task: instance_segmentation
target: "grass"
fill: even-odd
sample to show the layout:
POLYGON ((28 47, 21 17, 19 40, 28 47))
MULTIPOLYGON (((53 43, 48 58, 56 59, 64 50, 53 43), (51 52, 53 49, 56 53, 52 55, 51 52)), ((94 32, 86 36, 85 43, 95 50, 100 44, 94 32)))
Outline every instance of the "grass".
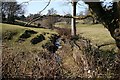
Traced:
POLYGON ((2 31, 3 34, 4 32, 10 30, 8 31, 13 31, 18 30, 19 31, 27 29, 30 29, 35 31, 39 33, 37 34, 41 33, 46 32, 53 34, 57 32, 54 31, 49 29, 37 28, 32 28, 20 26, 16 25, 6 24, 0 24, 0 27, 3 27, 1 28, 0 29, 3 29, 1 30, 0 31, 2 31))
POLYGON ((102 44, 104 41, 104 43, 109 42, 114 42, 114 40, 110 35, 109 31, 100 24, 96 24, 98 25, 77 25, 77 32, 78 34, 82 34, 84 37, 88 38, 92 41, 94 42, 92 43, 98 44, 102 44))
MULTIPOLYGON (((117 48, 115 46, 115 42, 113 38, 111 36, 109 32, 105 27, 104 29, 104 26, 100 24, 91 25, 85 24, 77 24, 77 34, 79 34, 88 39, 91 40, 92 44, 95 45, 99 46, 100 45, 112 43, 112 44, 105 46, 101 47, 101 49, 105 50, 109 50, 117 48)), ((40 43, 36 44, 36 45, 39 49, 43 43, 44 44, 49 40, 48 37, 52 34, 58 34, 54 31, 49 29, 38 28, 34 28, 24 27, 18 25, 4 24, 0 24, 0 33, 4 34, 6 32, 10 31, 14 32, 18 32, 18 33, 11 42, 10 40, 11 45, 12 44, 18 44, 14 42, 16 42, 16 41, 19 37, 25 30, 29 30, 29 29, 37 32, 38 33, 33 35, 29 38, 25 40, 27 41, 25 41, 20 45, 25 45, 34 46, 30 44, 30 40, 34 38, 38 35, 45 33, 50 33, 45 36, 46 40, 45 40, 40 43)), ((56 26, 58 27, 62 27, 63 29, 63 27, 67 28, 69 27, 70 29, 70 25, 66 25, 65 23, 57 23, 56 26)))
POLYGON ((110 42, 110 45, 105 46, 107 47, 101 47, 104 49, 108 49, 106 50, 115 48, 115 42, 113 38, 111 36, 108 30, 101 24, 90 25, 84 24, 77 24, 77 34, 80 34, 84 37, 90 40, 91 40, 91 42, 95 45, 99 45, 97 46, 104 44, 109 44, 110 42))
MULTIPOLYGON (((29 62, 28 66, 32 66, 37 65, 35 60, 37 59, 35 58, 41 58, 40 60, 42 61, 42 59, 43 58, 37 56, 43 52, 41 52, 42 48, 42 45, 49 41, 49 36, 50 38, 51 34, 57 34, 54 30, 39 28, 34 28, 24 27, 16 25, 4 24, 0 24, 1 28, 1 33, 4 34, 7 32, 11 31, 13 32, 17 32, 18 34, 14 36, 15 37, 11 40, 8 40, 5 42, 9 48, 6 49, 6 48, 3 49, 5 54, 4 55, 5 59, 2 59, 6 61, 3 62, 7 62, 6 59, 10 57, 9 55, 13 55, 12 56, 17 54, 16 60, 19 60, 19 55, 23 54, 24 51, 24 57, 27 56, 26 59, 25 59, 21 58, 20 60, 22 61, 22 59, 25 60, 22 62, 26 61, 26 63, 29 62), (16 42, 19 38, 25 31, 26 30, 32 30, 38 33, 34 34, 33 34, 23 42, 20 43, 16 42), (31 44, 30 41, 38 35, 46 33, 50 33, 43 36, 46 37, 44 38, 46 39, 41 42, 35 45, 31 44), (13 50, 10 50, 11 49, 13 50), (7 56, 9 57, 6 57, 7 56)), ((91 42, 95 45, 100 45, 106 43, 114 43, 114 39, 112 39, 112 38, 107 30, 108 29, 106 29, 100 24, 94 25, 78 24, 77 25, 77 34, 79 34, 86 38, 91 40, 91 42)), ((65 45, 67 46, 63 46, 62 50, 58 51, 58 54, 62 56, 63 60, 62 58, 63 65, 62 63, 64 69, 67 69, 68 72, 66 72, 67 75, 67 73, 71 74, 69 72, 75 73, 71 75, 77 75, 79 70, 78 69, 80 68, 74 60, 73 58, 73 54, 71 53, 75 53, 73 52, 80 53, 80 51, 76 50, 76 49, 73 51, 71 49, 71 45, 69 44, 65 45), (79 52, 77 52, 76 51, 77 51, 79 52)), ((106 49, 110 50, 108 49, 115 47, 113 44, 111 48, 111 46, 107 46, 107 49, 105 46, 105 50, 106 49)), ((71 27, 68 25, 63 25, 65 24, 60 25, 59 23, 59 26, 64 27, 71 27)), ((40 61, 38 61, 38 64, 40 64, 40 61)), ((11 69, 15 69, 13 66, 11 69)), ((29 69, 31 69, 31 67, 26 68, 29 69)), ((24 65, 22 67, 27 65, 22 64, 24 65)), ((21 70, 25 70, 23 69, 21 68, 21 70)), ((39 72, 39 70, 36 71, 39 72)), ((45 73, 47 71, 46 69, 45 73)), ((20 73, 19 71, 18 73, 20 73)), ((49 60, 48 61, 49 63, 49 60)))
POLYGON ((52 33, 53 34, 58 34, 54 31, 49 29, 37 28, 33 28, 25 27, 17 25, 5 24, 0 24, 0 28, 1 30, 0 31, 2 34, 4 38, 4 34, 10 32, 17 32, 17 35, 14 36, 12 40, 7 40, 5 43, 9 44, 7 45, 13 47, 17 47, 17 46, 22 48, 25 47, 28 49, 28 50, 33 48, 34 49, 41 49, 41 46, 46 43, 49 39, 48 37, 50 37, 52 33), (32 30, 38 33, 36 34, 32 34, 30 38, 27 38, 24 42, 20 43, 17 42, 17 41, 21 35, 26 31, 24 30, 32 30), (44 33, 48 33, 49 34, 45 35, 45 40, 35 45, 34 45, 30 43, 31 39, 35 38, 37 35, 44 34, 44 33))
POLYGON ((70 28, 70 25, 65 23, 66 22, 59 22, 55 24, 56 27, 65 28, 70 28))
MULTIPOLYGON (((103 50, 109 50, 116 49, 115 45, 116 47, 114 39, 112 38, 108 30, 101 24, 89 25, 91 24, 82 24, 78 23, 77 26, 77 34, 79 34, 87 39, 88 39, 93 43, 91 44, 99 46, 105 44, 109 44, 111 45, 107 45, 100 48, 103 50)), ((70 29, 70 25, 68 25, 64 23, 57 23, 56 25, 57 27, 61 27, 64 28, 62 27, 68 28, 69 27, 70 29)))

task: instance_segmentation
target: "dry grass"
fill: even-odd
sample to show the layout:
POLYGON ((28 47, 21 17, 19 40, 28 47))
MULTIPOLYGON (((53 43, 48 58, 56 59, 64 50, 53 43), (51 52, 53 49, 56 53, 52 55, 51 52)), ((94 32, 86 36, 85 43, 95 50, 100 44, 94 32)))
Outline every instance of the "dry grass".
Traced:
POLYGON ((49 53, 50 52, 42 48, 42 45, 47 44, 45 43, 49 41, 49 37, 53 34, 57 34, 56 32, 52 30, 52 31, 48 29, 36 28, 32 28, 24 27, 16 25, 4 24, 0 24, 2 28, 1 30, 4 39, 4 37, 7 36, 13 36, 13 38, 9 39, 10 40, 6 39, 3 40, 2 47, 3 45, 2 60, 2 71, 3 77, 8 77, 12 78, 17 77, 21 78, 28 77, 36 78, 45 77, 50 77, 54 78, 54 76, 60 75, 59 67, 55 60, 55 58, 53 54, 49 53), (41 34, 44 35, 45 39, 45 40, 42 41, 35 45, 31 44, 31 42, 30 41, 37 36, 41 34), (25 39, 23 42, 19 42, 20 36, 25 33, 26 29, 27 31, 32 30, 38 33, 34 34, 29 34, 30 36, 26 38, 25 39), (17 32, 17 34, 13 35, 8 35, 15 32, 17 32), (4 35, 5 33, 6 35, 4 35))

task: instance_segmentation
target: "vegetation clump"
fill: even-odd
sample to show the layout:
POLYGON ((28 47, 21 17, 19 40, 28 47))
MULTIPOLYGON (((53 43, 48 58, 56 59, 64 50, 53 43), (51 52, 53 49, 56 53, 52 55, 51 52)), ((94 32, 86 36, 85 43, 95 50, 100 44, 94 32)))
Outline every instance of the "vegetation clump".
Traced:
POLYGON ((49 78, 54 78, 55 76, 59 76, 61 75, 60 70, 61 70, 58 64, 56 63, 55 56, 51 54, 47 51, 43 50, 32 50, 28 51, 25 47, 24 50, 20 50, 20 51, 18 50, 20 49, 16 48, 19 52, 15 52, 13 48, 9 48, 5 46, 4 45, 3 51, 4 55, 3 53, 2 70, 2 77, 5 78, 15 78, 13 79, 20 78, 46 78, 44 77, 49 78))
POLYGON ((32 30, 25 30, 25 32, 19 37, 19 41, 25 41, 25 39, 30 38, 32 34, 34 34, 38 33, 32 30))
POLYGON ((30 41, 32 44, 36 44, 46 39, 45 38, 43 35, 44 34, 39 34, 41 35, 38 35, 30 41))
POLYGON ((55 35, 57 34, 53 34, 49 37, 49 41, 44 45, 41 47, 45 48, 52 53, 55 53, 56 52, 58 48, 55 43, 56 43, 56 40, 61 36, 55 35))
POLYGON ((69 38, 71 38, 71 29, 69 28, 55 28, 57 29, 57 33, 62 37, 71 39, 69 38))
POLYGON ((31 34, 35 34, 38 33, 32 30, 25 30, 25 32, 19 37, 22 38, 27 38, 31 37, 31 34))
POLYGON ((119 70, 117 65, 119 65, 115 63, 116 61, 116 56, 117 54, 113 51, 105 51, 99 50, 99 48, 98 47, 91 44, 90 40, 88 40, 84 38, 79 36, 79 40, 77 37, 77 40, 71 39, 70 41, 68 38, 67 42, 62 45, 62 48, 57 50, 57 54, 59 54, 62 59, 62 66, 64 67, 64 71, 63 75, 64 73, 67 77, 69 75, 71 77, 77 77, 79 76, 81 78, 85 78, 83 77, 90 78, 117 78, 115 77, 119 78, 118 73, 119 75, 118 70, 119 70), (70 73, 67 73, 68 72, 70 73))
POLYGON ((17 32, 13 31, 15 32, 11 31, 6 31, 3 35, 3 40, 12 40, 15 35, 17 35, 17 32))

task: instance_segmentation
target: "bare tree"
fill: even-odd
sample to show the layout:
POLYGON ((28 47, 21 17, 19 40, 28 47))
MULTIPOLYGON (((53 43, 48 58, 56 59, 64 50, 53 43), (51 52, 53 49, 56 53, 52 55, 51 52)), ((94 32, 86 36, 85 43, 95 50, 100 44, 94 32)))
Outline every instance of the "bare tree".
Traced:
MULTIPOLYGON (((42 17, 40 16, 36 17, 38 18, 33 19, 29 22, 25 24, 25 26, 28 25, 32 24, 31 23, 36 21, 40 19, 42 17)), ((40 14, 48 7, 51 2, 51 0, 49 0, 49 1, 45 7, 40 11, 39 10, 39 14, 40 14)), ((33 0, 30 0, 26 3, 28 3, 33 0)), ((24 2, 23 1, 23 3, 24 3, 24 2)))
POLYGON ((53 16, 56 15, 57 15, 57 11, 53 8, 49 9, 47 14, 48 16, 44 18, 46 19, 43 20, 43 25, 48 28, 53 29, 54 28, 54 24, 58 21, 58 18, 53 16), (50 14, 52 16, 49 16, 50 14))
POLYGON ((14 23, 15 17, 16 16, 21 15, 19 14, 24 14, 24 10, 22 5, 18 4, 15 0, 15 2, 2 2, 2 6, 1 4, 2 10, 1 8, 2 14, 4 14, 7 19, 7 22, 10 23, 14 23))
MULTIPOLYGON (((67 24, 71 24, 71 18, 64 18, 64 20, 67 24)), ((71 16, 71 14, 65 14, 67 15, 63 15, 66 16, 71 16)))
POLYGON ((57 14, 57 12, 54 8, 50 8, 52 9, 49 9, 47 15, 52 15, 57 14))

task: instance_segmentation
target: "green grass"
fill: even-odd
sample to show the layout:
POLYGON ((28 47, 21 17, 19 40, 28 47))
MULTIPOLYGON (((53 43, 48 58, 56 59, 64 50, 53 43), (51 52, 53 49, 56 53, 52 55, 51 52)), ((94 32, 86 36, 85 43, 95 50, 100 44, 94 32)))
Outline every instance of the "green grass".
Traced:
POLYGON ((37 32, 39 33, 37 34, 41 33, 46 32, 53 34, 57 32, 54 31, 49 29, 37 28, 33 28, 20 26, 16 25, 6 24, 1 24, 0 22, 0 27, 3 27, 1 28, 0 29, 1 29, 0 32, 1 30, 3 34, 5 31, 17 31, 15 30, 19 31, 27 29, 33 30, 37 32))
POLYGON ((90 25, 84 24, 77 24, 77 34, 79 34, 88 39, 92 41, 91 42, 94 44, 92 45, 97 45, 98 46, 104 44, 109 44, 109 43, 111 44, 103 47, 100 48, 104 50, 104 49, 107 50, 115 49, 116 47, 115 46, 115 42, 113 38, 111 36, 108 30, 101 24, 90 25))
POLYGON ((0 31, 2 34, 3 35, 8 32, 17 32, 17 35, 14 36, 12 40, 8 40, 5 42, 8 46, 13 47, 18 47, 22 48, 25 47, 29 50, 30 49, 41 49, 41 46, 46 43, 49 39, 48 37, 52 35, 50 34, 57 34, 54 30, 39 28, 32 28, 15 25, 7 24, 0 24, 1 31, 0 29, 0 31), (21 35, 26 31, 24 30, 32 30, 38 33, 36 34, 32 34, 30 38, 28 38, 24 41, 22 43, 18 43, 17 41, 21 35), (45 40, 35 45, 31 44, 30 40, 34 38, 38 35, 43 34, 44 33, 50 33, 46 35, 45 36, 45 40))
MULTIPOLYGON (((101 49, 105 50, 103 49, 108 50, 110 50, 116 48, 115 46, 115 42, 113 38, 111 36, 108 30, 101 24, 89 25, 91 24, 82 24, 78 23, 77 26, 77 34, 79 34, 87 39, 89 39, 92 43, 93 45, 97 45, 98 46, 104 44, 109 44, 109 43, 111 44, 103 47, 101 47, 101 49)), ((70 25, 67 25, 63 23, 60 23, 55 26, 60 27, 62 26, 63 27, 70 27, 70 25)))
POLYGON ((114 44, 114 40, 111 36, 109 32, 105 27, 104 29, 104 26, 100 24, 94 25, 86 25, 78 24, 77 27, 77 33, 80 34, 85 37, 91 40, 94 44, 98 44, 99 45, 105 43, 112 43, 113 42, 114 44))
MULTIPOLYGON (((100 24, 91 25, 83 24, 77 24, 77 34, 79 34, 88 39, 91 40, 92 44, 94 45, 98 45, 98 46, 103 44, 112 43, 113 43, 113 44, 102 47, 100 48, 103 49, 107 49, 107 50, 115 48, 115 42, 113 38, 111 36, 109 32, 105 27, 104 29, 104 26, 100 24)), ((47 39, 41 42, 42 43, 37 44, 37 48, 39 46, 40 49, 41 46, 40 45, 46 43, 48 41, 48 37, 52 34, 58 34, 54 31, 49 29, 37 28, 32 28, 24 27, 16 25, 4 24, 0 24, 1 28, 0 26, 0 32, 3 34, 8 31, 13 31, 13 32, 15 31, 19 33, 14 37, 15 38, 11 41, 9 41, 13 44, 15 44, 15 42, 22 33, 26 30, 31 29, 29 30, 33 30, 39 33, 33 35, 24 42, 21 44, 26 45, 33 46, 30 44, 30 40, 36 36, 45 32, 48 33, 50 33, 44 37, 47 39)), ((70 27, 70 25, 67 25, 63 23, 56 24, 57 26, 58 27, 63 27, 67 28, 65 27, 70 27)))

